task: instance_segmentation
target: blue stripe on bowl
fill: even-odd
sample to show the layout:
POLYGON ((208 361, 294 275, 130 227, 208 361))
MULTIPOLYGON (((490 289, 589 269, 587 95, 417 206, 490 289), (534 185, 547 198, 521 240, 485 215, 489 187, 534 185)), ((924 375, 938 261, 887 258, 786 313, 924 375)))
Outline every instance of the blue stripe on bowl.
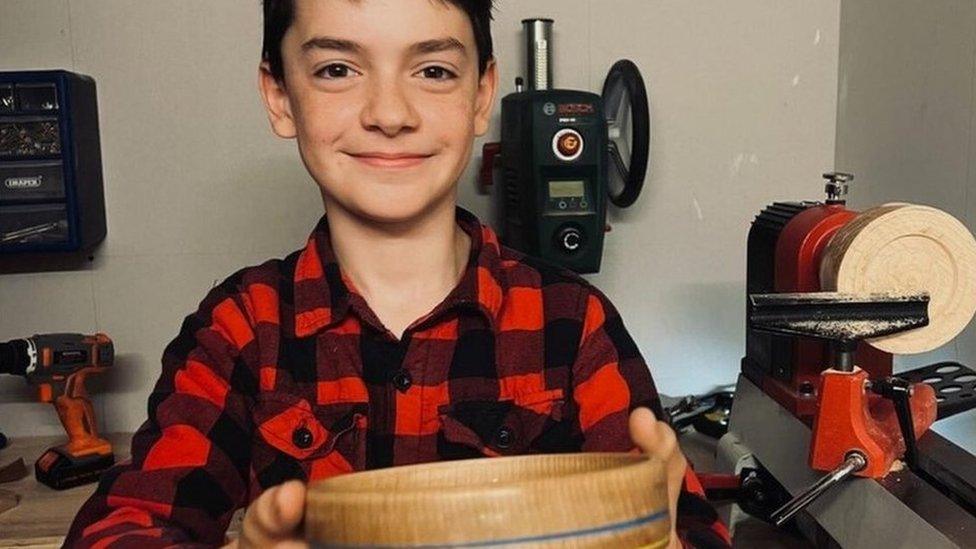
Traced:
POLYGON ((666 510, 654 512, 648 515, 625 521, 583 529, 532 536, 503 539, 448 544, 424 545, 350 545, 328 544, 311 544, 317 549, 362 549, 366 548, 379 549, 432 549, 501 547, 529 543, 541 543, 565 539, 617 532, 635 528, 657 521, 667 519, 668 515, 666 510))

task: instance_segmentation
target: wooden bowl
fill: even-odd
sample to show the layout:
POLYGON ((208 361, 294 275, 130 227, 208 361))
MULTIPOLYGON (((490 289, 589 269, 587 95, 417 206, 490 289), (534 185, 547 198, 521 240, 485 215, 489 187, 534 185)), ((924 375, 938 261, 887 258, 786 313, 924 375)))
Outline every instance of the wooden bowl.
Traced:
POLYGON ((305 525, 307 539, 314 547, 576 547, 580 548, 629 547, 667 547, 670 526, 664 464, 642 455, 585 453, 488 458, 397 467, 335 477, 313 484, 308 491, 305 525))
POLYGON ((968 325, 976 311, 976 240, 966 226, 946 212, 923 205, 892 203, 866 210, 836 232, 823 253, 820 268, 820 280, 822 290, 861 294, 892 292, 902 294, 926 292, 931 296, 928 307, 929 325, 921 328, 868 340, 869 344, 885 352, 896 354, 910 354, 930 351, 952 340, 968 325))

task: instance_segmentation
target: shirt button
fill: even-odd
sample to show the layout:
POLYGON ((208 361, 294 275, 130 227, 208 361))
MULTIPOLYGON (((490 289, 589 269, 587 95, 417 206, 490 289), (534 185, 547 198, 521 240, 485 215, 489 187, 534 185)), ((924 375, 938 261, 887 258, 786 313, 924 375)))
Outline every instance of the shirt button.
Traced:
POLYGON ((310 430, 306 427, 302 426, 293 431, 292 440, 295 446, 301 449, 308 449, 312 444, 314 438, 310 430))
POLYGON ((502 427, 496 432, 495 439, 495 445, 500 449, 508 449, 514 441, 514 433, 509 427, 502 427))
POLYGON ((401 370, 393 376, 392 381, 393 384, 396 389, 402 392, 408 391, 412 384, 412 377, 408 371, 404 370, 401 370))

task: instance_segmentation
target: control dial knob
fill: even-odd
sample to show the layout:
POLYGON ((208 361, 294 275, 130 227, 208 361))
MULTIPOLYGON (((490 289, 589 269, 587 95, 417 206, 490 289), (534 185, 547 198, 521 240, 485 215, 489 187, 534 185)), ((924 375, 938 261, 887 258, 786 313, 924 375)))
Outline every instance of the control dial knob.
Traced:
POLYGON ((584 236, 581 230, 575 227, 565 227, 557 232, 556 239, 556 244, 559 249, 567 253, 575 253, 582 247, 584 240, 584 236))

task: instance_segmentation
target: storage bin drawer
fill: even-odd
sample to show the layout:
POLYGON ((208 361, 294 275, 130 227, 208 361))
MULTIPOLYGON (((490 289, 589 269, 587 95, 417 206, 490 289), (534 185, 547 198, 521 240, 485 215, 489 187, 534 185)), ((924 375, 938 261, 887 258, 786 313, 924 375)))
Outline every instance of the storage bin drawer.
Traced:
POLYGON ((65 196, 64 175, 61 161, 46 161, 44 162, 0 162, 0 204, 19 203, 30 201, 54 201, 63 200, 65 196))
POLYGON ((58 120, 45 118, 25 119, 0 118, 0 159, 27 158, 35 157, 56 156, 61 154, 61 144, 58 120))
POLYGON ((65 204, 42 204, 33 205, 0 206, 0 250, 26 245, 48 245, 65 243, 69 241, 69 228, 65 204))

